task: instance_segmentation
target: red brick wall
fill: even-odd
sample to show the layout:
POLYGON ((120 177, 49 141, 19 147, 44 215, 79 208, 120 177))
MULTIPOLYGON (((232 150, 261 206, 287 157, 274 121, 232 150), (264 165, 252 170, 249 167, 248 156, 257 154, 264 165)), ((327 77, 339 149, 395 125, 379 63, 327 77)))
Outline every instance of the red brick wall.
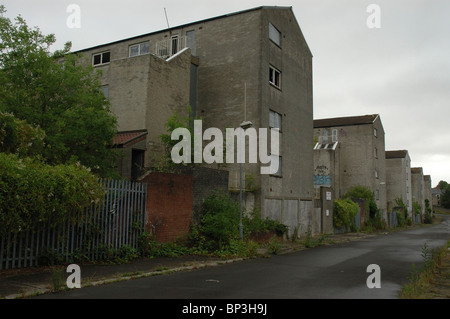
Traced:
POLYGON ((166 242, 173 241, 189 232, 192 219, 193 203, 193 175, 188 175, 152 172, 145 177, 142 181, 148 184, 147 201, 145 225, 145 229, 153 235, 158 242, 166 242))

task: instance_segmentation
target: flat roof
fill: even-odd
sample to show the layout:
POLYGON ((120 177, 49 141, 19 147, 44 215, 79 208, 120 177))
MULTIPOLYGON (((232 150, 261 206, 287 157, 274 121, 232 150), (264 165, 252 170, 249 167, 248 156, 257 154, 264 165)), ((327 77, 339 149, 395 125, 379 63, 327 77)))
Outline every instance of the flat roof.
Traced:
POLYGON ((358 125, 373 124, 379 116, 378 114, 373 114, 369 115, 356 116, 342 117, 330 118, 320 119, 314 120, 314 128, 323 128, 328 127, 345 126, 358 125))
POLYGON ((407 156, 408 152, 407 150, 394 150, 392 151, 385 151, 385 155, 386 159, 399 158, 405 158, 407 156))
POLYGON ((127 38, 111 42, 106 43, 99 45, 83 49, 74 52, 72 53, 77 53, 102 47, 108 45, 116 44, 122 42, 135 39, 163 32, 167 32, 173 30, 187 27, 194 24, 202 23, 232 16, 259 10, 264 9, 291 9, 292 11, 292 6, 289 7, 285 6, 260 6, 249 9, 239 11, 222 15, 209 18, 176 26, 164 29, 127 38))

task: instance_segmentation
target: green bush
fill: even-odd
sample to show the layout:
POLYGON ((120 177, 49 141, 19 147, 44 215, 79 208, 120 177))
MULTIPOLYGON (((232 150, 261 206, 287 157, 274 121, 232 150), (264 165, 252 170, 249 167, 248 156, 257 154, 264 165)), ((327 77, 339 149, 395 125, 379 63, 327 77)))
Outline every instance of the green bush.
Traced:
POLYGON ((246 236, 251 236, 252 234, 259 235, 268 233, 273 232, 278 236, 282 236, 287 233, 289 227, 276 220, 273 220, 267 217, 263 219, 259 210, 253 210, 248 216, 244 216, 243 219, 244 228, 244 232, 246 236))
POLYGON ((224 246, 228 245, 232 239, 238 238, 239 234, 239 207, 238 203, 232 200, 229 196, 220 194, 213 194, 204 201, 202 209, 201 226, 201 232, 205 235, 207 239, 216 244, 216 247, 220 249, 224 246))
POLYGON ((345 228, 349 230, 354 228, 354 219, 358 211, 358 204, 349 199, 336 199, 334 202, 334 211, 333 218, 334 226, 340 229, 345 228))
POLYGON ((93 174, 86 168, 78 164, 51 166, 30 158, 21 158, 13 154, 0 153, 0 234, 15 233, 21 231, 37 229, 41 225, 47 225, 54 227, 70 221, 76 224, 81 222, 81 213, 87 207, 100 201, 104 192, 103 186, 93 174))
POLYGON ((369 217, 373 219, 378 211, 378 208, 375 201, 375 197, 373 192, 369 189, 368 188, 363 186, 358 185, 353 187, 345 194, 344 194, 343 198, 352 199, 362 199, 366 200, 366 204, 369 209, 369 217))
POLYGON ((34 127, 26 123, 27 122, 16 118, 11 114, 0 111, 0 152, 17 154, 22 157, 28 156, 32 156, 40 154, 44 148, 44 144, 43 140, 45 136, 45 132, 38 127, 34 127))

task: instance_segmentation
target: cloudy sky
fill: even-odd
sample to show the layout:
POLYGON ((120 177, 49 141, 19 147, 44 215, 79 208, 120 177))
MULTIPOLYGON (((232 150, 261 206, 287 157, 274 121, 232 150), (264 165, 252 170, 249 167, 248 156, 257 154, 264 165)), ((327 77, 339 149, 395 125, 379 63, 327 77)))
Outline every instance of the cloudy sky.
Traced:
POLYGON ((296 0, 286 1, 228 0, 224 1, 208 0, 157 0, 0 0, 7 10, 6 17, 13 18, 20 14, 32 26, 38 26, 45 34, 54 33, 58 41, 53 49, 60 49, 65 41, 72 41, 73 51, 166 28, 167 24, 163 8, 167 10, 170 27, 263 5, 292 6, 301 28, 313 54, 314 102, 314 119, 320 118, 370 114, 380 114, 386 134, 386 150, 407 149, 410 154, 413 167, 423 167, 424 173, 431 176, 433 187, 441 180, 450 181, 450 18, 450 0, 296 0), (367 21, 373 12, 366 12, 369 4, 377 4, 380 9, 380 28, 368 28, 367 21), (72 13, 66 11, 70 4, 76 4, 80 9, 80 28, 68 28, 67 20, 72 13))

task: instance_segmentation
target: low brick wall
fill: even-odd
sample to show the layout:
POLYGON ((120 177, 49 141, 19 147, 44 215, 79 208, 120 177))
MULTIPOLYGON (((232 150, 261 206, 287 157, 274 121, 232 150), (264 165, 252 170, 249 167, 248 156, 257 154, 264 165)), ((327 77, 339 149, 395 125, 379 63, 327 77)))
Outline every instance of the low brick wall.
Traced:
POLYGON ((153 172, 142 178, 142 182, 148 183, 145 229, 155 236, 156 241, 161 242, 166 242, 173 241, 187 234, 189 231, 192 220, 193 202, 193 178, 192 174, 176 174, 153 172))

